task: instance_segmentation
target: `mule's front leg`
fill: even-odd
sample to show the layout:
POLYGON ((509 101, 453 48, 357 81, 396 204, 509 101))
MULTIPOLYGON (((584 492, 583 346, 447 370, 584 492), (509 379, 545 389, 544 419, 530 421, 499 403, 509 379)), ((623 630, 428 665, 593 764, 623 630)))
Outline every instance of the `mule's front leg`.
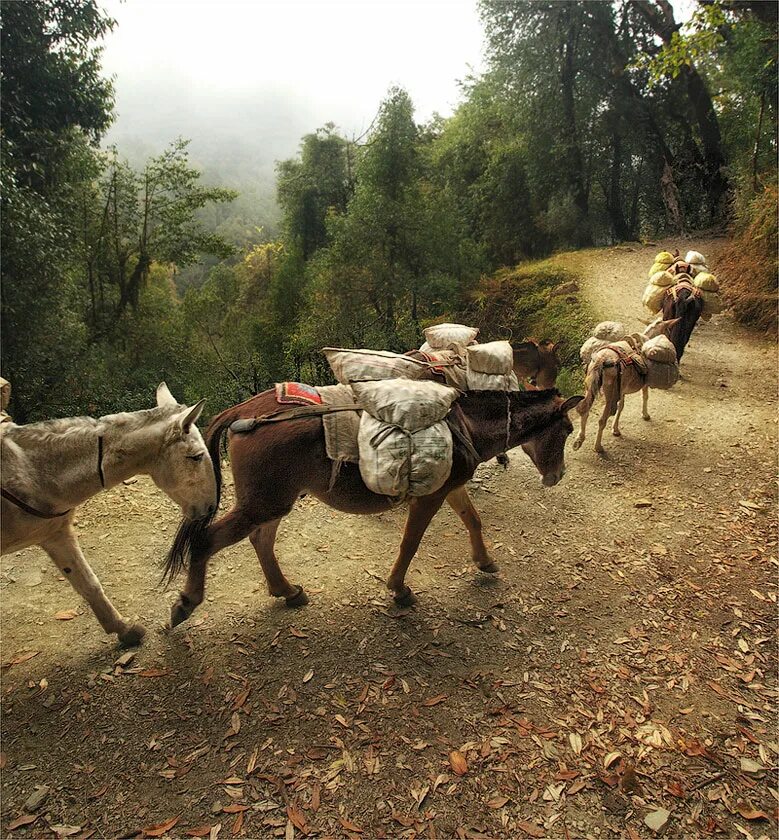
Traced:
POLYGON ((461 486, 447 495, 446 500, 460 518, 468 531, 471 544, 473 562, 482 572, 493 573, 498 572, 498 566, 489 555, 488 551, 483 539, 481 519, 468 494, 465 486, 461 486))
POLYGON ((74 532, 70 528, 41 545, 81 597, 87 602, 104 630, 110 634, 115 632, 123 645, 138 645, 145 634, 145 628, 139 623, 129 624, 116 609, 106 595, 99 581, 83 555, 74 532))
POLYGON ((404 533, 400 548, 398 557, 391 571, 386 587, 393 592, 395 602, 401 606, 409 606, 415 603, 416 599, 411 590, 405 583, 405 576, 411 561, 430 522, 443 503, 445 495, 439 492, 428 496, 412 498, 409 507, 409 511, 404 533))
POLYGON ((197 538, 197 544, 191 545, 188 567, 187 580, 171 610, 171 628, 186 620, 204 599, 205 575, 208 559, 214 554, 222 549, 239 541, 249 535, 256 527, 256 521, 240 509, 231 511, 223 517, 209 526, 203 535, 197 538))

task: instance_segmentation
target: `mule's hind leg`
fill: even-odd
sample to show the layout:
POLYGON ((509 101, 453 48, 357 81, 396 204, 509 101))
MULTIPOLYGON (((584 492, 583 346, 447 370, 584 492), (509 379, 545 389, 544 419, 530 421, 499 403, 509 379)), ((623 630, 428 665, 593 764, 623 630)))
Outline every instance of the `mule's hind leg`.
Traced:
POLYGON ((498 566, 490 557, 483 539, 481 519, 470 498, 464 485, 449 493, 446 500, 460 518, 468 531, 471 544, 473 562, 480 570, 489 573, 498 572, 498 566))
POLYGON ((250 540, 257 554, 267 582, 269 594, 274 597, 285 597, 287 606, 294 607, 303 606, 309 602, 302 586, 292 585, 286 578, 280 568, 274 550, 275 538, 281 519, 277 519, 271 522, 267 522, 258 527, 250 536, 250 540))
POLYGON ((409 507, 409 511, 404 533, 397 560, 394 564, 387 582, 387 588, 393 592, 395 602, 401 606, 411 606, 416 599, 411 590, 405 583, 405 576, 411 561, 430 522, 440 508, 446 496, 440 493, 428 496, 412 498, 409 507))
POLYGON ((612 434, 617 437, 621 436, 621 432, 619 428, 619 422, 624 406, 624 396, 620 398, 617 408, 616 414, 614 418, 612 429, 612 434))
POLYGON ((197 543, 192 546, 186 582, 171 610, 171 626, 174 627, 187 619, 204 598, 205 573, 208 558, 217 552, 247 537, 257 526, 256 519, 241 509, 233 509, 223 517, 210 525, 197 543))
POLYGON ((651 418, 648 412, 649 387, 645 385, 642 389, 642 416, 645 421, 649 421, 651 418))
POLYGON ((141 623, 129 624, 116 609, 106 595, 99 581, 83 555, 74 532, 70 529, 42 544, 42 548, 46 551, 76 591, 89 605, 105 632, 117 634, 120 642, 125 645, 138 645, 146 632, 141 623))
POLYGON ((619 404, 608 394, 606 394, 605 407, 599 420, 598 431, 595 442, 595 451, 601 454, 605 451, 602 445, 602 437, 609 417, 614 414, 619 404))

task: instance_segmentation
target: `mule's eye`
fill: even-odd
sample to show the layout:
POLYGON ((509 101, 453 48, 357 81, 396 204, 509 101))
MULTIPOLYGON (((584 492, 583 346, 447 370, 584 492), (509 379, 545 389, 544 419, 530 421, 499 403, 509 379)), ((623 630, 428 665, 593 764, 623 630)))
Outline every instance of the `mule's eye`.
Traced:
POLYGON ((194 455, 187 455, 186 457, 190 460, 197 462, 201 461, 204 456, 204 452, 203 454, 202 452, 194 455))

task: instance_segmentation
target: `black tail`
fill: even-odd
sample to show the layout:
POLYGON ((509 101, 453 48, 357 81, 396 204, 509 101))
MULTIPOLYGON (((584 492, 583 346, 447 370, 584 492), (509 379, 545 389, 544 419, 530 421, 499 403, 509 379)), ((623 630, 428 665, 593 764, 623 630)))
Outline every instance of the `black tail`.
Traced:
POLYGON ((206 443, 212 462, 216 484, 216 505, 213 513, 197 520, 182 519, 171 547, 163 563, 162 584, 169 585, 177 575, 188 568, 193 552, 205 549, 208 545, 207 531, 218 510, 221 497, 222 478, 221 473, 221 443, 223 433, 235 419, 233 407, 220 414, 212 420, 206 432, 206 443))

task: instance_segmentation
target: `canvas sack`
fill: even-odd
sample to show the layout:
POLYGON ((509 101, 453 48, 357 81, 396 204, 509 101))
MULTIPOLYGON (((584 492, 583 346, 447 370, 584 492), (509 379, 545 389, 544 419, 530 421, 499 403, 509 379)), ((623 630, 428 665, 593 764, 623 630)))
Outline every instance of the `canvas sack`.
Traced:
POLYGON ((458 393, 455 389, 433 382, 418 382, 402 379, 368 383, 355 383, 353 390, 358 401, 365 409, 361 418, 358 439, 361 475, 367 487, 376 493, 400 499, 410 496, 424 496, 443 486, 451 471, 452 459, 452 438, 450 428, 443 421, 458 393))
POLYGON ((647 362, 646 385, 651 388, 656 389, 667 390, 673 387, 680 378, 679 364, 675 361, 671 364, 653 361, 648 359, 647 362))
POLYGON ((594 338, 606 341, 618 341, 625 335, 626 331, 624 326, 621 322, 605 321, 596 325, 592 333, 594 338))
POLYGON ((478 328, 470 327, 465 325, 445 323, 429 327, 424 330, 425 339, 429 349, 448 349, 453 346, 458 347, 465 347, 474 342, 479 332, 478 328))
POLYGON ((667 336, 660 335, 646 341, 642 346, 641 350, 647 359, 656 362, 668 364, 674 364, 677 360, 677 354, 674 346, 667 336))
POLYGON ((652 314, 656 314, 662 309, 662 302, 668 287, 657 286, 650 283, 645 289, 642 299, 643 304, 652 314))
POLYGON ((378 351, 362 349, 324 348, 323 351, 339 383, 348 385, 354 382, 393 379, 398 378, 419 379, 429 376, 430 365, 407 356, 385 351, 378 351))

